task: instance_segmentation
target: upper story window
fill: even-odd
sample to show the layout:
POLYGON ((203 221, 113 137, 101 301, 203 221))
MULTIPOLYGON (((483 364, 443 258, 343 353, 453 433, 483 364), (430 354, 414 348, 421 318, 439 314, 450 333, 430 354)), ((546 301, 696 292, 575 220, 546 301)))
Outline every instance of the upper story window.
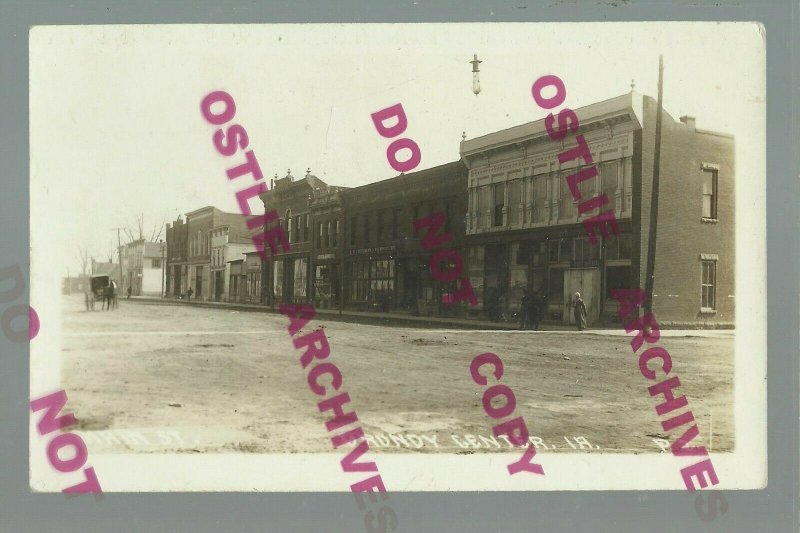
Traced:
POLYGON ((547 217, 546 204, 548 199, 547 196, 547 174, 534 176, 534 182, 533 201, 534 213, 533 217, 535 222, 544 222, 547 217))
POLYGON ((304 216, 303 235, 303 239, 305 242, 309 241, 310 216, 308 212, 304 216))
POLYGON ((398 240, 399 225, 400 213, 400 209, 394 209, 392 215, 392 240, 398 240))
POLYGON ((376 214, 377 218, 377 241, 379 242, 384 239, 384 228, 385 230, 384 221, 384 212, 379 210, 376 214))
POLYGON ((718 169, 704 165, 702 172, 701 192, 702 196, 702 218, 717 220, 718 216, 717 210, 718 190, 718 169))
POLYGON ((326 248, 330 247, 331 245, 332 223, 329 219, 326 223, 325 234, 324 242, 326 248))
POLYGON ((357 216, 352 216, 350 220, 350 245, 352 246, 356 244, 357 236, 357 216))
POLYGON ((503 208, 505 204, 505 184, 499 183, 494 185, 494 205, 492 226, 503 226, 503 208))
POLYGON ((291 238, 293 237, 292 233, 292 219, 291 210, 287 210, 285 217, 285 224, 287 236, 287 241, 290 243, 296 242, 291 238))
POLYGON ((293 223, 295 230, 294 238, 295 236, 295 242, 302 242, 302 228, 301 223, 302 215, 295 215, 293 223))
POLYGON ((334 247, 338 246, 339 225, 339 221, 338 219, 334 221, 333 222, 333 230, 330 235, 331 246, 334 247))
POLYGON ((611 236, 611 239, 605 241, 605 251, 607 260, 623 260, 632 259, 631 250, 632 242, 630 233, 620 233, 619 235, 611 236))
POLYGON ((608 197, 608 205, 602 209, 616 210, 616 192, 618 185, 618 165, 617 161, 611 161, 600 164, 600 172, 602 184, 602 192, 608 197))
POLYGON ((370 214, 364 214, 363 217, 363 236, 365 244, 370 242, 370 214))

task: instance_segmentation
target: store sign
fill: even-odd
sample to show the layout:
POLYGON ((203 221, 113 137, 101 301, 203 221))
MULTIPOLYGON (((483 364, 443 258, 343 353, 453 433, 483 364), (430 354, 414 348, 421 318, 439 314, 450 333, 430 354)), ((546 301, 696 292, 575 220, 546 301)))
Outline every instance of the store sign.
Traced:
POLYGON ((385 246, 383 247, 378 247, 355 249, 349 251, 350 255, 362 255, 382 253, 395 253, 395 246, 385 246))
POLYGON ((335 254, 333 253, 327 253, 325 254, 318 254, 316 257, 317 260, 335 259, 335 254))

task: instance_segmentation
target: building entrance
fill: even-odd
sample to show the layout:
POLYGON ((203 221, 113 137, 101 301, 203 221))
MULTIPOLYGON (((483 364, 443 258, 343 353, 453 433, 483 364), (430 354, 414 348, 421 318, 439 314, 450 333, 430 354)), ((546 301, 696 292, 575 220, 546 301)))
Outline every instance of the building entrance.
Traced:
POLYGON ((563 323, 572 325, 575 324, 573 308, 576 292, 580 293, 586 307, 587 313, 587 326, 597 322, 599 317, 600 285, 600 268, 584 268, 582 269, 566 269, 564 272, 564 298, 563 323))

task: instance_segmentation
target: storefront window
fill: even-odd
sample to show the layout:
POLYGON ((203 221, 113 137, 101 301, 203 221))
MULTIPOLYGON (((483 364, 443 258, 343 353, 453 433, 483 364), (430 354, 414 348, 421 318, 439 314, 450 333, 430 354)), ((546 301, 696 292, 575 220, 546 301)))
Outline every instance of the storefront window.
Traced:
POLYGON ((511 312, 518 312, 521 300, 525 290, 528 285, 527 272, 528 268, 527 261, 523 262, 519 261, 520 251, 520 243, 512 243, 510 247, 511 258, 510 267, 510 281, 509 304, 511 312))
POLYGON ((631 266, 610 266, 606 268, 606 298, 612 298, 611 293, 613 290, 630 289, 631 285, 631 281, 630 277, 631 273, 631 266))
POLYGON ((564 304, 564 275, 565 269, 561 268, 551 268, 550 271, 548 293, 548 298, 551 303, 557 303, 564 304))
POLYGON ((273 269, 273 292, 275 296, 276 300, 280 301, 283 295, 283 268, 284 260, 278 260, 274 262, 273 269))
POLYGON ((391 304, 393 300, 394 290, 394 259, 372 261, 370 267, 370 289, 372 301, 384 308, 388 308, 391 304))
POLYGON ((327 309, 332 298, 332 290, 331 267, 328 265, 317 265, 314 278, 315 294, 317 301, 323 303, 322 307, 327 309))
POLYGON ((468 247, 466 261, 466 271, 473 289, 478 305, 474 308, 479 309, 483 309, 484 289, 484 270, 485 266, 484 259, 484 246, 468 247))
POLYGON ((367 295, 369 279, 369 261, 356 261, 351 265, 352 271, 351 300, 362 302, 367 300, 367 295))
POLYGON ((307 277, 307 258, 294 259, 294 297, 296 302, 299 299, 303 299, 306 297, 307 277))

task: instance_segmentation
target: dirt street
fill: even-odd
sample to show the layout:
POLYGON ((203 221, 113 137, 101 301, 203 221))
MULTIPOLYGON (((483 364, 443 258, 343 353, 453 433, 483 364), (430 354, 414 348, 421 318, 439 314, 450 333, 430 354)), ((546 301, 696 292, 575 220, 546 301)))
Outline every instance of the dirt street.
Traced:
MULTIPOLYGON (((117 311, 84 312, 82 296, 64 297, 63 385, 88 445, 99 452, 283 452, 332 451, 330 439, 316 405, 320 398, 310 391, 286 328, 288 321, 283 315, 121 301, 117 311)), ((491 440, 493 421, 484 413, 481 400, 484 388, 472 382, 468 365, 477 354, 490 351, 500 355, 506 368, 502 381, 512 388, 518 401, 515 416, 523 414, 532 436, 539 437, 549 453, 660 452, 657 440, 665 437, 646 387, 654 383, 642 378, 627 338, 616 332, 491 332, 373 326, 322 320, 312 321, 314 327, 325 327, 331 346, 331 358, 340 368, 354 408, 375 452, 406 453, 508 451, 503 439, 491 440)), ((715 452, 733 449, 733 332, 714 331, 662 337, 659 345, 668 350, 699 427, 703 444, 715 452)))

